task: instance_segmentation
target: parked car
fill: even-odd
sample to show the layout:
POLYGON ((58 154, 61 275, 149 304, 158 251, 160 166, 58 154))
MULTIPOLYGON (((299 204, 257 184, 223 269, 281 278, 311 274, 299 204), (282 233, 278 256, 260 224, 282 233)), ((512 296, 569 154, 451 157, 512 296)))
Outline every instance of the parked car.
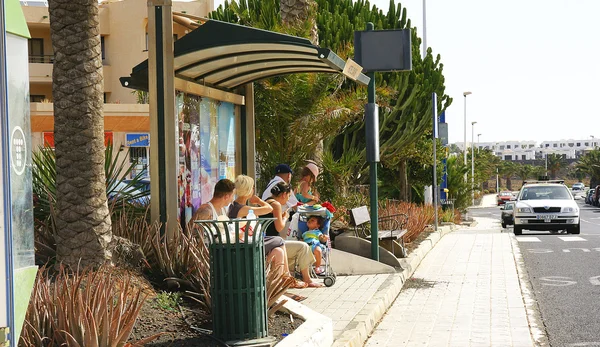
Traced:
POLYGON ((568 233, 575 234, 580 234, 580 229, 579 208, 572 195, 570 189, 566 186, 562 180, 557 180, 545 181, 527 181, 522 187, 514 209, 514 235, 521 235, 523 230, 546 230, 550 231, 567 230, 568 233))
POLYGON ((586 195, 585 199, 585 203, 589 205, 592 205, 592 200, 594 195, 595 189, 593 188, 591 189, 589 189, 586 195))
POLYGON ((506 202, 505 205, 501 207, 502 212, 501 213, 501 224, 503 228, 506 228, 508 224, 509 225, 514 225, 514 212, 515 202, 506 202))
POLYGON ((501 191, 497 196, 497 205, 499 206, 511 200, 512 196, 512 192, 508 191, 501 191))

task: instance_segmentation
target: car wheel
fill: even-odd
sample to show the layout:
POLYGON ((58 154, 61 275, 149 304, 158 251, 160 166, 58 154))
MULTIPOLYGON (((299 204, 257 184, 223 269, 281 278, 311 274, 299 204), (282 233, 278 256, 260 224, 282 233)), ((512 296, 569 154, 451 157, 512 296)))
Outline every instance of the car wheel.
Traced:
POLYGON ((577 225, 569 230, 570 233, 573 234, 580 234, 580 224, 577 224, 577 225))
POLYGON ((506 228, 506 223, 504 222, 501 223, 502 228, 506 228))
POLYGON ((514 230, 513 230, 515 235, 522 235, 522 229, 523 231, 522 227, 518 226, 514 226, 514 230))

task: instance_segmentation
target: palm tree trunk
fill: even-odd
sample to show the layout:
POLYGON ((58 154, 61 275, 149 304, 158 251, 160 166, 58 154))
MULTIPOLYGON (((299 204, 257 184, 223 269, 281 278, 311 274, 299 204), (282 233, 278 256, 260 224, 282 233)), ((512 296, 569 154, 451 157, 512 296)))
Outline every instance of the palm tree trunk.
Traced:
POLYGON ((82 265, 104 263, 112 257, 107 247, 112 239, 111 220, 107 204, 104 149, 103 92, 103 82, 98 9, 98 0, 49 0, 49 9, 51 28, 51 37, 55 57, 52 88, 54 100, 55 142, 57 180, 57 214, 56 218, 57 232, 56 236, 58 260, 68 265, 76 266, 80 260, 82 265))

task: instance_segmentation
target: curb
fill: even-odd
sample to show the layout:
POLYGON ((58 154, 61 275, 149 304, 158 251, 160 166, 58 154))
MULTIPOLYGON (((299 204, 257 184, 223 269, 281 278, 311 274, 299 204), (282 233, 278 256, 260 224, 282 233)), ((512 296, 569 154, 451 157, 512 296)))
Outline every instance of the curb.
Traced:
POLYGON ((534 297, 533 290, 529 276, 525 268, 523 258, 519 248, 517 238, 512 232, 510 235, 511 241, 511 245, 517 271, 521 292, 523 299, 523 304, 525 308, 530 329, 530 333, 535 346, 542 347, 549 346, 548 336, 547 336, 545 327, 542 321, 538 304, 534 297))
POLYGON ((334 341, 332 346, 337 347, 356 347, 363 346, 372 331, 399 294, 406 279, 410 278, 422 260, 441 238, 457 228, 453 225, 451 226, 442 226, 436 231, 431 233, 429 237, 421 242, 419 246, 406 258, 401 260, 401 264, 404 270, 402 272, 389 276, 387 280, 380 286, 377 292, 354 318, 349 324, 347 329, 334 341))
POLYGON ((306 321, 276 345, 279 347, 327 347, 333 345, 333 323, 331 318, 314 311, 308 307, 291 299, 280 298, 278 301, 287 300, 287 301, 280 310, 300 317, 306 321))

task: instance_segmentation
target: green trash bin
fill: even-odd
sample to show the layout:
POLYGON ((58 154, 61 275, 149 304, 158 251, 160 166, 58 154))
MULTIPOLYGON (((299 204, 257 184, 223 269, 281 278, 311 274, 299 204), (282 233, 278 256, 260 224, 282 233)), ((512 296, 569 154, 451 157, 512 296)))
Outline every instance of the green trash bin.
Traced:
POLYGON ((225 221, 195 221, 202 229, 208 240, 210 260, 210 287, 213 328, 213 335, 217 338, 224 341, 234 341, 260 339, 268 337, 267 316, 267 295, 266 288, 264 242, 263 232, 275 218, 259 218, 257 219, 233 219, 225 221), (246 222, 251 223, 255 232, 250 237, 248 233, 241 231, 246 222))

